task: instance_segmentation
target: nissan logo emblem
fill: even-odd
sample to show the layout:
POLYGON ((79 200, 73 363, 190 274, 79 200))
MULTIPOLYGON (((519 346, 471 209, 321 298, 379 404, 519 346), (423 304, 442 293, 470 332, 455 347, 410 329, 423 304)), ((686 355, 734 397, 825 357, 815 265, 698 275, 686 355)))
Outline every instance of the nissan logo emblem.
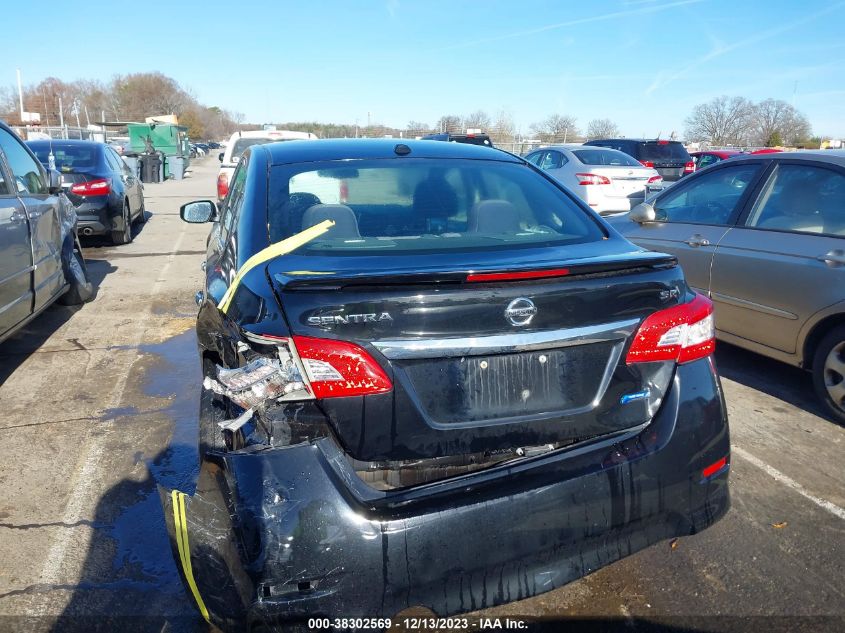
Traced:
POLYGON ((535 304, 529 298, 517 298, 509 303, 504 312, 505 317, 513 326, 524 326, 529 324, 537 312, 535 304))

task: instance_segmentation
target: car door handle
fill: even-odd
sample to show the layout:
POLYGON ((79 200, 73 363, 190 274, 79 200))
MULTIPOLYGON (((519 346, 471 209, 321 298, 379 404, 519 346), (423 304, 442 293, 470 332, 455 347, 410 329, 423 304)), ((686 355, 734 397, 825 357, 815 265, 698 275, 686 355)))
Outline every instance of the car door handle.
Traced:
POLYGON ((706 238, 700 234, 696 234, 683 241, 687 244, 692 247, 710 246, 710 241, 706 238))
POLYGON ((818 257, 817 260, 823 262, 829 266, 836 267, 845 265, 845 251, 838 249, 836 249, 818 257))
POLYGON ((16 209, 9 215, 9 222, 13 224, 19 224, 25 222, 27 218, 27 214, 24 212, 16 209))

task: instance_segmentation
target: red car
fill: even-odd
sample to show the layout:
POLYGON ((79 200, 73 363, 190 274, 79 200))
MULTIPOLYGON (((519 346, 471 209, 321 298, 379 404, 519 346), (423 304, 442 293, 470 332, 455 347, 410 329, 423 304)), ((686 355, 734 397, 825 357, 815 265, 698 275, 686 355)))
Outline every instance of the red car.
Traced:
POLYGON ((696 170, 702 169, 708 166, 735 156, 743 154, 743 152, 736 150, 709 150, 711 151, 691 152, 690 154, 696 166, 696 170))

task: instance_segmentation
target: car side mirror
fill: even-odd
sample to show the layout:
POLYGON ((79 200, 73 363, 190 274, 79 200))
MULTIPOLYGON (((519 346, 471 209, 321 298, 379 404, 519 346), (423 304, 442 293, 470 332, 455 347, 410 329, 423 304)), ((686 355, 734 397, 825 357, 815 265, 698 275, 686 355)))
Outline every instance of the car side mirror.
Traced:
POLYGON ((209 200, 202 200, 200 201, 194 201, 181 206, 180 211, 180 216, 183 221, 190 223, 206 223, 215 219, 217 211, 217 207, 215 203, 209 200))
POLYGON ((62 190, 62 177, 60 172, 54 169, 48 169, 48 178, 49 182, 48 186, 48 190, 50 194, 59 194, 62 190))
POLYGON ((219 162, 221 162, 222 163, 224 158, 224 154, 222 151, 218 156, 219 162))
POLYGON ((631 221, 641 224, 649 222, 654 222, 656 218, 656 213, 654 208, 651 204, 644 202, 638 204, 629 212, 628 217, 631 221))

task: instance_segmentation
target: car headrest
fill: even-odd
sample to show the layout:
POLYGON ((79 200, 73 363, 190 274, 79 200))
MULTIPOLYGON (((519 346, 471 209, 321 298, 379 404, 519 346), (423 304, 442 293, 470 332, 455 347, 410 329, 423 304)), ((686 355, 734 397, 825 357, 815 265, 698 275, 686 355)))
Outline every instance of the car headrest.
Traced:
POLYGON ((468 222, 467 231, 473 232, 497 234, 515 233, 521 231, 519 212, 513 204, 505 200, 484 200, 475 203, 468 213, 468 222))
POLYGON ((357 219, 352 209, 345 205, 339 204, 317 204, 308 208, 303 215, 302 222, 302 231, 327 219, 334 221, 335 225, 325 234, 330 239, 355 239, 360 238, 357 219))

